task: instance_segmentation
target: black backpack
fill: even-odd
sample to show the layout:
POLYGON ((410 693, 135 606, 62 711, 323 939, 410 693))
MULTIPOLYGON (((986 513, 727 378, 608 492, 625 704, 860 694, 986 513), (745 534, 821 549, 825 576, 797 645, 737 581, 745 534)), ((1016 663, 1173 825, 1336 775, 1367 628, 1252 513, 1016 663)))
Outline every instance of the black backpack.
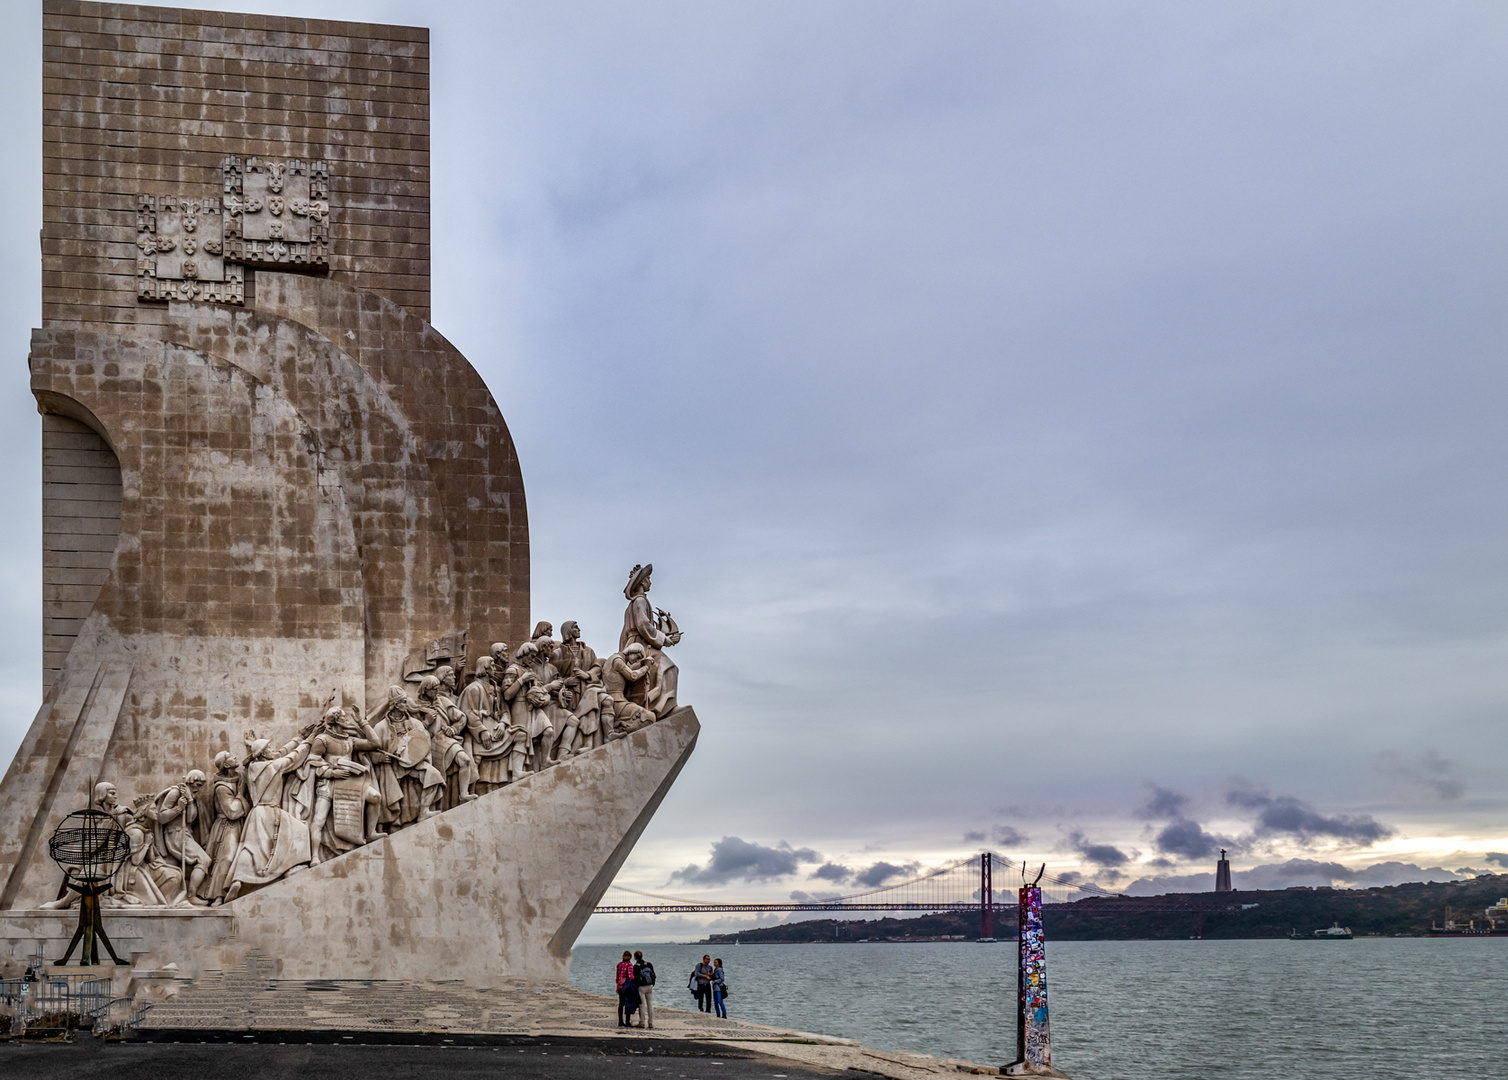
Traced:
POLYGON ((642 961, 635 967, 635 982, 640 986, 654 986, 656 979, 655 972, 652 964, 647 961, 642 961))

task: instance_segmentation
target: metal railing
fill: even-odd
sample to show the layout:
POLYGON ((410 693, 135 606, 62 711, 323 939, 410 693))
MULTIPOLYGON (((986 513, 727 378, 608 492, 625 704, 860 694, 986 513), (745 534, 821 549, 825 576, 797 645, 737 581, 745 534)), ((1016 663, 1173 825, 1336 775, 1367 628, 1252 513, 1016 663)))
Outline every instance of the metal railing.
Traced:
POLYGON ((0 980, 0 1033, 9 1038, 49 1038, 68 1035, 81 1028, 89 1028, 112 1011, 111 979, 89 974, 46 974, 31 978, 0 980))

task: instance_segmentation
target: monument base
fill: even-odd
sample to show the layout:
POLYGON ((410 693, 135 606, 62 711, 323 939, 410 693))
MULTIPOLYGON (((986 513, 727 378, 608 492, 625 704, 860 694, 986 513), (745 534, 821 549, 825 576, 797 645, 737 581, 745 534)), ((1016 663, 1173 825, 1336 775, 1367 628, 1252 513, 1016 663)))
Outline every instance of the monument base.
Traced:
MULTIPOLYGON (((510 977, 564 981, 569 973, 571 947, 695 746, 700 722, 686 706, 657 723, 312 868, 303 869, 220 908, 105 908, 103 920, 119 954, 130 958, 133 977, 193 980, 206 969, 237 970, 263 956, 277 979, 455 980, 482 989, 510 977)), ((38 954, 56 962, 78 925, 76 911, 0 910, 0 975, 17 978, 38 954)), ((70 974, 92 970, 69 965, 70 974)))

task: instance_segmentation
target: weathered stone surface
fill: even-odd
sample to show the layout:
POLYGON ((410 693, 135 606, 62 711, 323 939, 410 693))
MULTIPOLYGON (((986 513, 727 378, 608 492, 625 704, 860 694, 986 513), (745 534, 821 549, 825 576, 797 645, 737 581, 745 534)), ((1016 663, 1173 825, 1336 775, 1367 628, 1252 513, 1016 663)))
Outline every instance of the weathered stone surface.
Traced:
POLYGON ((108 444, 85 424, 58 414, 43 415, 43 691, 50 689, 111 570, 119 528, 121 492, 120 465, 108 444))
MULTIPOLYGON (((575 939, 694 748, 700 725, 691 709, 684 707, 663 721, 244 897, 224 907, 192 911, 111 909, 105 923, 118 951, 138 968, 162 968, 171 963, 188 979, 207 969, 240 970, 255 956, 268 957, 279 979, 349 978, 458 980, 475 987, 495 986, 506 977, 565 980, 575 939)), ((61 955, 77 919, 70 912, 0 911, 0 960, 23 967, 40 949, 52 960, 61 955)))
POLYGON ((326 160, 332 173, 331 273, 336 279, 386 297, 424 319, 429 313, 428 31, 414 28, 48 0, 44 5, 44 142, 43 311, 45 323, 101 324, 137 332, 169 321, 161 306, 138 304, 135 259, 137 195, 146 194, 196 197, 222 194, 224 157, 269 155, 326 160), (107 251, 104 236, 129 249, 128 259, 107 251), (380 242, 380 252, 355 246, 380 242))
POLYGON ((0 939, 13 959, 63 949, 74 915, 46 909, 99 893, 118 945, 147 966, 190 973, 266 955, 292 977, 459 978, 479 987, 505 975, 563 979, 574 940, 694 745, 698 722, 675 698, 675 621, 647 607, 648 567, 631 599, 632 655, 597 656, 572 622, 557 643, 547 622, 530 629, 528 518, 517 455, 499 406, 475 370, 428 322, 428 32, 413 29, 46 0, 43 327, 33 332, 29 374, 44 426, 46 698, 0 786, 0 939), (64 897, 46 842, 64 816, 89 804, 125 861, 97 875, 69 863, 64 897))

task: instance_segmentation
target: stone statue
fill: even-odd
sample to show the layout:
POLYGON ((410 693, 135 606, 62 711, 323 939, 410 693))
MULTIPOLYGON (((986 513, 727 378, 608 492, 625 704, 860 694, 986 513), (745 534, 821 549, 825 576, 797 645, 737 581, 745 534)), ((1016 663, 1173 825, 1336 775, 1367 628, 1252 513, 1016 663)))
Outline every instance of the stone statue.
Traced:
POLYGON ((392 686, 373 729, 382 748, 370 754, 382 799, 382 809, 378 819, 392 831, 433 815, 444 792, 445 778, 430 762, 430 736, 421 714, 409 699, 403 686, 392 686))
MULTIPOLYGON (((474 677, 461 692, 458 707, 464 719, 466 733, 463 742, 476 763, 477 775, 473 790, 478 794, 483 794, 508 782, 506 748, 495 747, 498 703, 497 690, 492 672, 498 663, 491 655, 478 658, 474 677)), ((491 647, 496 651, 498 643, 491 647)))
POLYGON ((579 624, 573 620, 561 625, 561 641, 555 645, 550 661, 562 679, 562 685, 556 696, 559 704, 557 726, 560 730, 551 754, 556 761, 577 751, 577 737, 582 739, 581 749, 589 749, 599 744, 602 664, 595 652, 581 638, 579 624))
POLYGON ((160 792, 155 801, 154 841, 161 855, 171 863, 177 863, 181 879, 180 891, 171 903, 187 902, 199 905, 207 903, 199 894, 211 864, 210 856, 193 837, 192 827, 198 818, 198 794, 207 781, 204 773, 193 768, 184 777, 183 781, 160 792))
POLYGON ((275 750, 269 739, 258 738, 250 730, 246 736, 249 758, 245 767, 245 780, 251 808, 246 815, 242 838, 231 869, 231 883, 225 897, 227 903, 234 900, 247 885, 260 886, 276 880, 294 868, 308 864, 312 858, 309 829, 281 806, 284 776, 302 766, 308 758, 311 743, 300 740, 275 750))
POLYGON ((603 670, 604 687, 611 701, 615 718, 615 729, 610 734, 629 734, 658 719, 651 710, 629 699, 629 689, 646 678, 652 669, 645 647, 638 641, 630 643, 623 651, 609 658, 603 670))
POLYGON ((529 771, 540 772, 549 765, 549 753, 556 731, 553 720, 555 702, 552 696, 562 685, 553 666, 546 657, 541 657, 539 647, 532 641, 521 644, 504 676, 503 695, 509 706, 511 725, 524 729, 527 740, 529 771))
POLYGON ((377 827, 382 799, 370 765, 356 756, 384 749, 382 742, 356 711, 332 705, 326 709, 317 732, 311 741, 309 759, 316 776, 314 809, 310 825, 311 865, 381 837, 377 827))
POLYGON ((200 896, 213 902, 223 899, 230 886, 230 877, 235 855, 240 845, 242 824, 250 807, 245 793, 240 762, 228 751, 219 751, 214 760, 214 775, 211 781, 210 802, 214 816, 205 848, 211 857, 211 870, 200 891, 200 896))
POLYGON ((471 755, 466 750, 460 738, 466 728, 466 717, 450 698, 444 695, 441 672, 453 682, 453 670, 443 666, 434 674, 425 676, 419 683, 417 709, 423 714, 430 737, 430 762, 446 779, 446 790, 442 800, 445 810, 475 798, 472 788, 477 776, 477 768, 471 755))
POLYGON ((119 904, 166 907, 169 903, 163 887, 175 891, 181 876, 167 866, 156 850, 152 826, 154 804, 150 796, 141 796, 132 809, 128 807, 122 826, 129 840, 130 855, 116 875, 110 897, 119 904))
POLYGON ((108 814, 124 828, 126 823, 131 817, 130 808, 119 804, 117 787, 111 782, 100 782, 95 785, 91 802, 91 808, 108 814))
POLYGON ((651 587, 652 563, 633 567, 624 591, 628 602, 618 650, 624 654, 632 643, 641 644, 650 662, 651 671, 637 703, 647 708, 658 718, 666 716, 675 709, 678 684, 678 668, 662 650, 679 643, 682 635, 673 618, 668 613, 651 607, 647 595, 651 587))
POLYGON ((509 662, 509 651, 507 642, 493 642, 490 647, 489 654, 492 664, 496 666, 495 678, 500 684, 502 672, 506 669, 509 662))

